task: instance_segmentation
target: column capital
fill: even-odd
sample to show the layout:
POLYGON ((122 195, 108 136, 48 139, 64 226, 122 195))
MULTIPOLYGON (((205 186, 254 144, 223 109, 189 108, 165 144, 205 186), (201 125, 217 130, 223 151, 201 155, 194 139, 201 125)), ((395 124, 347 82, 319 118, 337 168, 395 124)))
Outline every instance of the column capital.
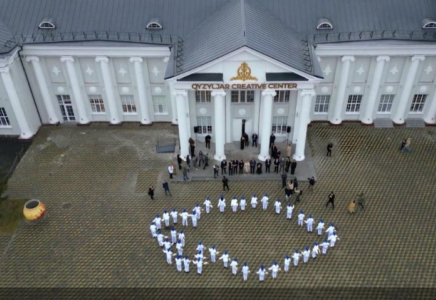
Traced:
POLYGON ((175 96, 178 96, 187 97, 187 91, 185 90, 174 90, 174 92, 173 92, 175 96))
POLYGON ((353 56, 343 56, 341 60, 342 60, 342 62, 348 61, 352 62, 355 61, 355 57, 353 56))
POLYGON ((310 96, 312 97, 316 95, 315 90, 311 89, 312 90, 303 90, 301 91, 301 95, 302 97, 306 96, 310 96))
POLYGON ((411 60, 412 62, 419 61, 417 62, 422 61, 426 60, 425 59, 425 56, 421 55, 416 55, 412 57, 411 60))
POLYGON ((390 61, 390 57, 388 56, 378 56, 376 60, 377 62, 386 61, 386 62, 390 61))
POLYGON ((26 59, 27 62, 36 61, 34 62, 39 62, 39 57, 35 56, 27 56, 26 59))
POLYGON ((60 59, 61 62, 74 62, 74 58, 71 56, 62 56, 60 59))
POLYGON ((226 92, 223 90, 214 90, 211 92, 211 96, 213 97, 220 96, 224 97, 226 96, 226 92))
POLYGON ((140 57, 131 57, 129 61, 133 63, 136 62, 142 63, 143 61, 144 60, 140 57))
POLYGON ((109 62, 109 58, 106 56, 97 56, 95 59, 96 62, 104 62, 108 63, 109 62))
POLYGON ((9 73, 10 69, 7 65, 6 67, 4 67, 0 68, 0 73, 9 73))
POLYGON ((262 91, 262 96, 268 96, 275 97, 277 93, 276 92, 275 90, 267 89, 262 91))
POLYGON ((170 58, 171 57, 166 56, 168 57, 164 57, 163 60, 164 63, 168 63, 168 62, 170 58))

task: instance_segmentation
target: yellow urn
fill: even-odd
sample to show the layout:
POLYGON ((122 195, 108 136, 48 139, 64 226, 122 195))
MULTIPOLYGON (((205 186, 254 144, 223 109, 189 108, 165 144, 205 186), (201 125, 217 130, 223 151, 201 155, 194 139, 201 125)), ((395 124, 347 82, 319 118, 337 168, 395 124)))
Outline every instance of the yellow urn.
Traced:
POLYGON ((23 214, 27 220, 36 222, 41 220, 45 218, 46 212, 46 208, 44 204, 40 201, 35 199, 34 199, 27 201, 24 205, 23 214))

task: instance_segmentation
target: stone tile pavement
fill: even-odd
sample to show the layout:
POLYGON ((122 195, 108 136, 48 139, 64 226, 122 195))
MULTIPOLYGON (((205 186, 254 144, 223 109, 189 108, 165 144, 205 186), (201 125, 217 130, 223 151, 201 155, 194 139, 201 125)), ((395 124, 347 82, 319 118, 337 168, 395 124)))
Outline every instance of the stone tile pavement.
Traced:
MULTIPOLYGON (((238 257, 240 265, 246 260, 252 270, 248 282, 243 282, 241 273, 235 277, 219 263, 205 266, 203 275, 198 277, 193 266, 189 274, 177 273, 175 266, 166 265, 165 256, 150 235, 149 225, 155 214, 167 209, 192 208, 210 195, 215 206, 221 191, 221 184, 210 181, 180 182, 170 183, 173 197, 164 197, 162 181, 168 178, 165 165, 174 157, 169 154, 156 154, 154 147, 158 137, 177 137, 176 127, 161 124, 143 128, 131 123, 113 128, 103 124, 94 124, 89 127, 48 127, 41 130, 10 181, 9 195, 16 198, 35 197, 46 203, 49 215, 47 221, 39 226, 20 225, 9 248, 1 244, 0 287, 114 287, 183 288, 187 287, 230 288, 333 288, 435 287, 436 258, 436 230, 434 198, 436 190, 436 128, 410 128, 376 129, 350 124, 339 127, 317 124, 309 127, 308 140, 318 178, 314 192, 306 191, 307 183, 302 183, 304 194, 296 209, 337 224, 340 241, 326 256, 292 268, 288 274, 280 273, 276 281, 269 276, 261 286, 254 273, 262 263, 268 266, 276 259, 282 267, 284 255, 321 239, 297 226, 295 218, 288 222, 283 214, 276 216, 271 205, 266 213, 260 209, 232 213, 229 206, 225 214, 219 214, 215 207, 210 215, 203 215, 197 229, 186 228, 187 242, 185 252, 192 257, 199 240, 206 245, 216 244, 219 251, 228 250, 231 257, 238 257), (367 209, 350 216, 347 211, 348 202, 362 190, 367 194, 367 209), (412 153, 401 153, 398 149, 401 139, 411 136, 412 140, 412 153), (324 208, 328 193, 333 190, 336 195, 336 209, 324 208), (156 185, 156 200, 151 201, 146 193, 149 184, 156 185), (325 157, 326 143, 334 142, 333 157, 325 157)), ((260 194, 268 191, 273 199, 284 196, 278 181, 230 181, 230 192, 225 193, 228 202, 233 195, 249 197, 253 192, 260 194)), ((217 298, 236 294, 220 289, 213 295, 217 298)))

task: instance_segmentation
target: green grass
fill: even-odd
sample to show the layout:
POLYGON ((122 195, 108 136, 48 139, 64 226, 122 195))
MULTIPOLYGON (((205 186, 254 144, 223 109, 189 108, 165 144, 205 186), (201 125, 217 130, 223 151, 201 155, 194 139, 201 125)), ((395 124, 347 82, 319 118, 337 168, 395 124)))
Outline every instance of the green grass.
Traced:
POLYGON ((24 219, 23 210, 24 205, 27 199, 10 199, 4 200, 0 203, 0 233, 13 233, 16 229, 20 221, 24 219))

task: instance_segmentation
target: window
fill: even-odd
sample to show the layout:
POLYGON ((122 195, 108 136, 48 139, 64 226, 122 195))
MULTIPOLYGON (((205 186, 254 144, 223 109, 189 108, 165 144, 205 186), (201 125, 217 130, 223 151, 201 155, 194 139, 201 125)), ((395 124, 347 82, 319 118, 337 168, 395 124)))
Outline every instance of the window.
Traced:
POLYGON ((320 20, 319 18, 316 29, 322 30, 326 30, 333 29, 333 27, 332 22, 325 18, 321 18, 320 20))
POLYGON ((103 114, 105 113, 105 109, 104 102, 101 95, 89 95, 90 104, 91 104, 92 113, 99 114, 103 114))
POLYGON ((211 102, 211 91, 197 91, 196 90, 195 95, 196 102, 211 102))
POLYGON ((360 107, 362 98, 362 95, 349 95, 347 104, 346 111, 348 113, 357 113, 360 111, 360 107))
POLYGON ((410 112, 413 113, 421 113, 423 110, 427 95, 423 94, 418 94, 414 95, 412 103, 410 108, 410 112))
POLYGON ((135 104, 133 95, 120 95, 123 111, 124 114, 136 114, 136 106, 135 104))
POLYGON ((53 19, 49 18, 44 18, 46 19, 43 19, 40 23, 38 27, 41 29, 55 29, 55 25, 54 24, 53 19))
POLYGON ((290 91, 288 90, 284 90, 278 91, 277 89, 276 94, 276 96, 274 98, 274 102, 289 102, 290 96, 290 91))
POLYGON ((163 28, 161 24, 158 19, 151 19, 148 24, 147 23, 146 29, 157 30, 161 29, 163 28))
POLYGON ((320 114, 327 114, 328 112, 329 107, 330 95, 319 95, 316 97, 315 108, 314 112, 320 114))
POLYGON ((164 96, 152 96, 153 100, 154 107, 154 111, 155 115, 157 115, 161 114, 165 115, 167 114, 166 105, 166 97, 164 96))
POLYGON ((285 134, 287 133, 286 129, 287 125, 287 117, 273 117, 272 122, 272 132, 275 134, 285 134))
POLYGON ((422 28, 427 29, 436 29, 436 21, 434 19, 428 18, 424 18, 422 21, 422 28))
POLYGON ((425 28, 436 28, 436 23, 434 22, 430 22, 426 24, 422 27, 425 28))
POLYGON ((5 109, 6 108, 0 107, 0 127, 3 127, 10 126, 10 122, 5 109))
POLYGON ((234 103, 253 103, 254 101, 254 90, 232 90, 231 93, 231 102, 234 103))
POLYGON ((391 111, 392 105, 395 95, 381 95, 381 96, 378 108, 378 112, 381 113, 390 113, 391 111))
POLYGON ((211 134, 212 132, 211 117, 197 117, 197 126, 199 126, 199 134, 211 134))

